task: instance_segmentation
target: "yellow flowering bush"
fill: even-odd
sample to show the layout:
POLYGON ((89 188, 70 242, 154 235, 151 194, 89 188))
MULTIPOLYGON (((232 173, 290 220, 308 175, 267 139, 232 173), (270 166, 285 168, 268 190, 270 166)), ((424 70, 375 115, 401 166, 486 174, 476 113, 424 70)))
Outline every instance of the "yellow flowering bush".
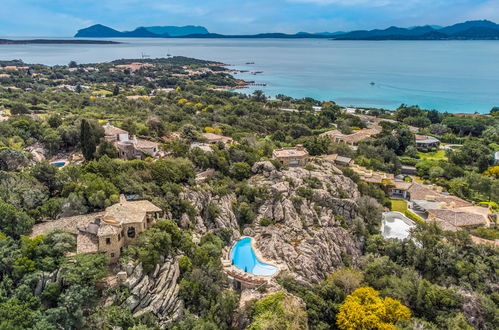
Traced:
POLYGON ((372 329, 395 329, 395 323, 400 320, 406 320, 410 319, 411 315, 410 309, 402 304, 397 300, 388 297, 381 298, 378 291, 370 287, 364 287, 356 290, 346 298, 344 302, 340 307, 337 316, 337 324, 339 328, 343 330, 372 329))

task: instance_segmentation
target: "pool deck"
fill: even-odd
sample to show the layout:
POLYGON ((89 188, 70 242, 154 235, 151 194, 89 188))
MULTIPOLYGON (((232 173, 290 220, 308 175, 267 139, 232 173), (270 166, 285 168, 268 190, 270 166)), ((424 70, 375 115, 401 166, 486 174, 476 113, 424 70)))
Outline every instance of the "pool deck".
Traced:
POLYGON ((224 267, 224 271, 228 274, 227 275, 241 282, 244 282, 251 285, 260 285, 269 283, 272 279, 276 277, 285 267, 269 261, 264 258, 259 250, 255 245, 255 238, 247 236, 241 236, 231 244, 230 248, 228 249, 226 253, 222 255, 222 263, 224 267), (275 273, 271 275, 257 275, 244 271, 237 267, 232 264, 232 250, 236 243, 241 240, 249 237, 251 246, 256 258, 260 262, 272 266, 273 266, 277 269, 275 273))

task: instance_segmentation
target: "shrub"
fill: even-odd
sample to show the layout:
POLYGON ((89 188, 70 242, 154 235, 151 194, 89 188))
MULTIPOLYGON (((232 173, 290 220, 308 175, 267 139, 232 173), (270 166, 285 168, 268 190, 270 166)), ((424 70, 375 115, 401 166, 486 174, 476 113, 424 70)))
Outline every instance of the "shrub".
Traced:
POLYGON ((261 218, 259 222, 260 225, 265 227, 271 225, 272 223, 272 221, 270 219, 266 218, 261 218))
POLYGON ((394 324, 400 320, 407 320, 411 318, 411 313, 409 309, 398 301, 389 297, 383 298, 379 297, 379 292, 369 287, 364 287, 356 290, 346 298, 344 303, 340 306, 337 318, 337 324, 340 329, 387 329, 394 328, 394 324))

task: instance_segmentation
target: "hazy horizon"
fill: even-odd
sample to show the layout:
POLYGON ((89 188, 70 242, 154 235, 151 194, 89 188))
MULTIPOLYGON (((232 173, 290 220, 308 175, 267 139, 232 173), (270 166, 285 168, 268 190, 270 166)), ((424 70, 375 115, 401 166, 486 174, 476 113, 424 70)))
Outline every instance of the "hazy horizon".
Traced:
POLYGON ((235 1, 223 0, 208 0, 200 4, 192 0, 187 0, 180 3, 176 1, 144 0, 78 0, 70 2, 59 0, 47 0, 40 3, 34 0, 5 0, 0 15, 0 36, 42 36, 65 37, 73 36, 77 30, 96 24, 102 24, 120 30, 132 30, 139 26, 170 25, 200 25, 206 27, 210 32, 225 34, 253 34, 267 32, 295 33, 300 32, 331 32, 363 29, 386 28, 390 26, 409 27, 419 25, 450 25, 464 21, 486 19, 499 22, 499 0, 407 0, 402 2, 398 0, 278 0, 270 2, 262 0, 239 0, 235 1))

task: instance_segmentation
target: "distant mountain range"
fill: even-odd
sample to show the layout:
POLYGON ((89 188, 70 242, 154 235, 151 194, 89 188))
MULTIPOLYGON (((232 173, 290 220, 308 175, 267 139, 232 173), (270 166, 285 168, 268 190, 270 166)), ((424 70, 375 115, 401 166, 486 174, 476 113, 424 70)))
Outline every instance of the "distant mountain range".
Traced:
POLYGON ((354 31, 332 37, 336 40, 451 40, 466 40, 470 39, 481 40, 499 40, 499 25, 493 22, 485 20, 469 21, 446 27, 424 26, 419 26, 408 29, 393 26, 383 30, 364 30, 354 31))
POLYGON ((499 24, 485 20, 478 20, 459 23, 451 26, 443 27, 434 25, 418 26, 407 28, 402 28, 393 26, 383 30, 379 29, 371 30, 362 30, 347 32, 328 32, 314 33, 300 32, 295 34, 275 33, 266 33, 251 35, 227 35, 211 33, 205 28, 201 26, 182 26, 184 27, 167 26, 139 27, 132 31, 127 31, 121 32, 106 26, 98 24, 78 31, 75 37, 94 38, 283 38, 294 39, 315 38, 339 40, 499 40, 499 24))

